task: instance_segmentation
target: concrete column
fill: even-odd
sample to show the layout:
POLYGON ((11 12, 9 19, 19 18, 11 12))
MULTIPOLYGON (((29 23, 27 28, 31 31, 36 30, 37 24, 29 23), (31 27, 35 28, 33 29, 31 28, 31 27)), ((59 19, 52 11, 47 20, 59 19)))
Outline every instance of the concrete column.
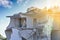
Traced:
POLYGON ((22 40, 22 38, 19 34, 19 30, 12 28, 12 32, 11 39, 9 40, 22 40))
POLYGON ((5 30, 5 31, 7 39, 8 40, 10 40, 12 32, 12 29, 9 29, 5 30))

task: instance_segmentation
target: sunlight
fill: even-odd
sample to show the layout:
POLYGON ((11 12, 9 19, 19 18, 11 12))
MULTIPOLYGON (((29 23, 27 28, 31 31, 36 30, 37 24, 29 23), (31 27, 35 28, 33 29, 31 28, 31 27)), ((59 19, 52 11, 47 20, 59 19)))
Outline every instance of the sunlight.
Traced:
POLYGON ((55 23, 55 25, 56 23, 58 28, 60 25, 60 7, 56 6, 58 7, 55 6, 55 7, 48 9, 48 12, 49 16, 53 18, 55 23))
POLYGON ((47 6, 48 8, 56 6, 60 6, 60 0, 47 0, 47 6))

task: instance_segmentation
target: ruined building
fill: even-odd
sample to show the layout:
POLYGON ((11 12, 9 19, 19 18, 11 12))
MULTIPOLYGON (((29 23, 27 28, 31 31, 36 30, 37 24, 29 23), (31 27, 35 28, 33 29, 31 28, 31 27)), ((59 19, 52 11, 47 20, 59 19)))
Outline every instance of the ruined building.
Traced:
MULTIPOLYGON (((60 40, 60 28, 59 27, 60 25, 59 24, 57 24, 56 18, 59 20, 59 18, 58 17, 56 17, 56 14, 53 14, 54 10, 48 9, 47 8, 44 8, 44 9, 39 9, 39 8, 32 7, 27 9, 27 12, 24 13, 22 13, 21 12, 17 14, 14 14, 13 16, 6 16, 10 18, 10 22, 5 31, 7 37, 7 40, 60 40), (56 17, 56 18, 55 18, 56 17)), ((60 21, 58 21, 59 23, 60 21)), ((60 15, 59 16, 60 16, 60 15)))

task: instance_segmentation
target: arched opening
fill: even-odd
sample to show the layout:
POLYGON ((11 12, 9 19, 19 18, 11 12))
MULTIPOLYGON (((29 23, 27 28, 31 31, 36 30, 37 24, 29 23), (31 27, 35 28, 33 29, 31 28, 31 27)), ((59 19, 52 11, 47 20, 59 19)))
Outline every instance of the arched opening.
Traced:
POLYGON ((26 27, 26 18, 19 18, 19 27, 26 27))

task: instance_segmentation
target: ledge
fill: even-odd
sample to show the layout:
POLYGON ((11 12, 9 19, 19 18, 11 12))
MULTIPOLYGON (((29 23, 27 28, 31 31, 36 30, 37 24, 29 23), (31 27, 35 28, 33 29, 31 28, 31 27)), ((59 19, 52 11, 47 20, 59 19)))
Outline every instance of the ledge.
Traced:
POLYGON ((12 33, 12 29, 7 29, 4 31, 11 31, 12 33))

